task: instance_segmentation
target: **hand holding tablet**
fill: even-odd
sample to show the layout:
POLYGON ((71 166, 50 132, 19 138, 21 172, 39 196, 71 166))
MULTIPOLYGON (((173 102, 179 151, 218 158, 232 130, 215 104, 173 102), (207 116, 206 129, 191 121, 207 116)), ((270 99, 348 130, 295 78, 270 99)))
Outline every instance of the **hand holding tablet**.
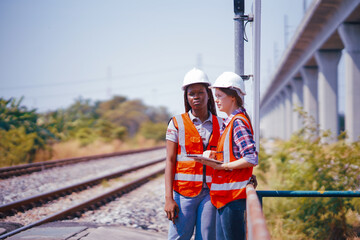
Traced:
POLYGON ((187 157, 192 158, 196 161, 200 162, 204 162, 202 161, 206 162, 204 163, 209 162, 218 164, 222 164, 223 162, 210 158, 202 156, 200 153, 200 155, 196 154, 188 154, 187 157))

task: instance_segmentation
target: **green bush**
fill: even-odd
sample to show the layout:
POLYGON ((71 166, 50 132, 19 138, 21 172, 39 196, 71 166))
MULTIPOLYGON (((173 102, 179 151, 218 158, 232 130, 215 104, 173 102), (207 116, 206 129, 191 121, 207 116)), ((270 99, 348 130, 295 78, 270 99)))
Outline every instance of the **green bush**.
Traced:
POLYGON ((103 140, 107 141, 111 141, 112 140, 114 136, 113 132, 115 128, 115 127, 111 122, 101 119, 97 121, 95 125, 95 128, 97 132, 97 134, 103 138, 103 140))
MULTIPOLYGON (((39 123, 39 115, 37 114, 35 109, 29 111, 25 106, 21 106, 22 98, 20 100, 12 99, 6 100, 0 97, 0 129, 11 132, 6 134, 3 131, 3 135, 9 137, 14 136, 14 142, 19 141, 20 135, 25 140, 31 139, 32 143, 30 148, 26 144, 27 158, 26 156, 27 161, 32 162, 34 159, 37 150, 42 149, 47 149, 47 140, 55 139, 55 135, 48 129, 46 125, 39 123), (23 134, 28 135, 30 136, 23 136, 23 134)), ((12 162, 14 165, 18 162, 23 162, 24 158, 22 157, 18 160, 14 161, 5 159, 4 161, 8 162, 12 162)), ((6 146, 5 140, 1 139, 3 146, 6 146)), ((19 156, 16 152, 11 156, 19 156)))
POLYGON ((267 180, 265 174, 269 171, 270 167, 270 159, 271 155, 267 153, 266 152, 263 146, 263 144, 260 144, 260 148, 258 151, 259 164, 255 169, 257 178, 262 181, 262 182, 267 183, 267 180))
MULTIPOLYGON (((328 143, 329 132, 321 132, 310 123, 311 119, 305 117, 305 127, 296 134, 292 135, 291 140, 280 143, 276 151, 271 157, 276 166, 277 172, 275 190, 317 190, 321 191, 330 190, 343 191, 359 189, 360 149, 360 142, 348 143, 343 133, 337 142, 328 143), (318 131, 319 135, 315 135, 318 131)), ((273 216, 280 216, 283 220, 283 227, 298 236, 305 235, 307 239, 345 239, 351 235, 352 230, 347 221, 347 216, 350 211, 356 211, 359 207, 355 204, 355 200, 350 198, 313 198, 287 199, 277 199, 270 209, 266 211, 267 218, 274 228, 273 216)))
POLYGON ((85 146, 89 144, 94 142, 98 137, 98 136, 93 129, 85 127, 86 128, 82 128, 77 131, 75 136, 80 142, 81 146, 85 146))
POLYGON ((27 134, 24 127, 17 128, 12 128, 7 131, 0 128, 0 166, 2 167, 9 166, 26 163, 30 160, 30 152, 34 147, 36 137, 36 133, 27 134))
POLYGON ((113 132, 113 136, 115 139, 124 140, 126 138, 127 134, 127 130, 126 128, 121 126, 122 127, 119 127, 115 128, 113 132))

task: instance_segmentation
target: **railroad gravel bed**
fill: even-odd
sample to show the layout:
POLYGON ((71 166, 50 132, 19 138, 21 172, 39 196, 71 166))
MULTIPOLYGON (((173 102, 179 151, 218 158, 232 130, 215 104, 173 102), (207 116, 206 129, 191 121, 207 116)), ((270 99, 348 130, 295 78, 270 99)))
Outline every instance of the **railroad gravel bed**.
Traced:
POLYGON ((105 205, 96 210, 86 211, 80 218, 76 218, 67 221, 74 222, 86 222, 105 225, 120 225, 128 227, 139 228, 155 232, 167 233, 169 222, 164 211, 165 198, 164 189, 165 189, 164 176, 162 175, 153 180, 105 205))
POLYGON ((2 205, 36 195, 54 190, 91 179, 97 177, 115 172, 133 166, 148 162, 165 157, 165 148, 157 150, 103 159, 94 160, 86 162, 54 168, 26 175, 0 180, 0 205, 2 205))
POLYGON ((0 222, 9 222, 18 223, 23 225, 27 225, 34 222, 42 219, 48 216, 76 205, 117 188, 122 186, 127 183, 153 172, 160 170, 165 168, 165 164, 166 163, 163 162, 126 174, 118 178, 107 181, 99 185, 97 185, 80 192, 75 192, 71 194, 49 202, 42 206, 33 208, 24 212, 19 212, 12 216, 9 216, 3 219, 0 219, 0 222))

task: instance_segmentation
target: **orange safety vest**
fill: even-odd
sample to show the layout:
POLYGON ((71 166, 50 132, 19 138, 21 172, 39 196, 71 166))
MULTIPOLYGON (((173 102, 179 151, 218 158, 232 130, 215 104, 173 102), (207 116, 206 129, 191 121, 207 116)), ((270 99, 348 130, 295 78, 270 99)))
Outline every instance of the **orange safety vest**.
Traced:
MULTIPOLYGON (((186 156, 188 154, 202 154, 204 151, 203 142, 195 126, 187 113, 183 113, 183 114, 173 117, 174 126, 178 129, 179 133, 178 138, 178 149, 173 186, 173 190, 184 196, 190 197, 194 197, 201 193, 203 183, 203 165, 186 156)), ((206 150, 215 150, 220 136, 220 124, 222 120, 216 116, 212 115, 213 130, 206 150)), ((210 189, 211 186, 213 168, 206 166, 206 183, 210 189)))
MULTIPOLYGON (((211 201, 216 208, 220 208, 224 206, 228 203, 235 200, 242 199, 246 198, 246 187, 252 175, 253 167, 238 169, 234 169, 229 171, 223 170, 215 170, 212 179, 212 183, 210 193, 211 201)), ((235 115, 228 125, 225 129, 219 141, 217 149, 218 152, 222 151, 223 158, 223 162, 227 163, 232 162, 237 160, 233 153, 233 124, 235 119, 241 119, 244 124, 250 129, 253 135, 253 130, 250 122, 244 114, 240 112, 240 114, 235 115)))

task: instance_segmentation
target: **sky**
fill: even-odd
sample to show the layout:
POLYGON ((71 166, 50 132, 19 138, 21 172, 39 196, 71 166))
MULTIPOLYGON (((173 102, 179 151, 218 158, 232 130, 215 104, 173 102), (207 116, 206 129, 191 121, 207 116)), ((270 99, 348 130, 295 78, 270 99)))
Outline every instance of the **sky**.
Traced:
MULTIPOLYGON (((234 71, 234 23, 233 0, 150 0, 127 1, 123 0, 1 0, 0 5, 0 97, 7 99, 24 97, 23 104, 31 109, 36 108, 39 113, 68 107, 79 97, 93 101, 110 99, 114 95, 126 96, 129 100, 140 99, 148 106, 165 106, 171 114, 178 114, 184 111, 182 84, 184 75, 195 66, 204 70, 212 83, 223 71, 234 71)), ((272 74, 285 48, 285 41, 289 42, 304 14, 304 6, 310 6, 310 0, 262 0, 261 45, 261 93, 265 90, 272 74), (287 17, 287 41, 284 32, 285 14, 287 17)), ((252 27, 249 23, 245 29, 250 42, 245 43, 245 74, 253 74, 251 50, 252 46, 252 27)), ((247 81, 246 86, 248 94, 245 99, 246 107, 252 107, 251 81, 247 81)), ((251 12, 252 0, 245 0, 246 14, 251 12)))

